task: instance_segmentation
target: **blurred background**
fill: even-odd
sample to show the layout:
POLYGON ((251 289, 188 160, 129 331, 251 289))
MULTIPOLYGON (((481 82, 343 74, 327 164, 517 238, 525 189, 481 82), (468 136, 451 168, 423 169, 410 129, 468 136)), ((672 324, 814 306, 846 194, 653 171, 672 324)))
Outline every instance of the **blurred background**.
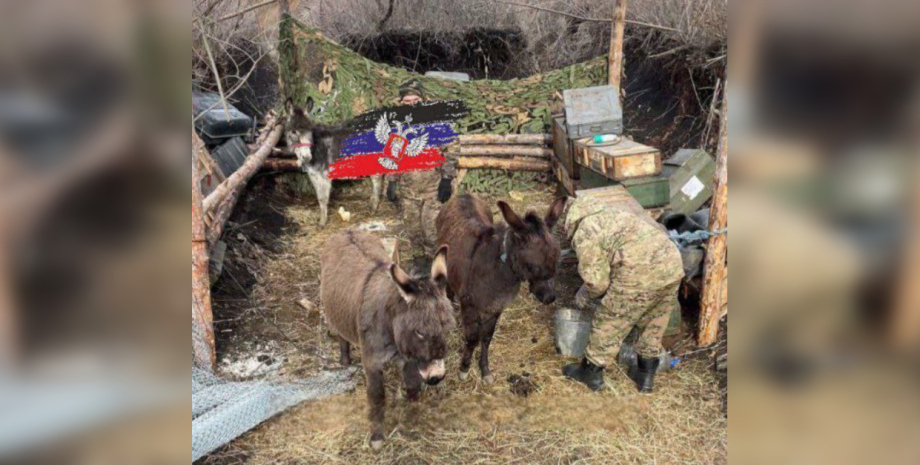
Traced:
MULTIPOLYGON (((728 1, 635 0, 629 6, 627 90, 626 117, 634 127, 651 127, 662 114, 712 151, 718 139, 709 116, 727 89, 730 143, 733 297, 729 404, 733 458, 744 463, 920 463, 920 243, 920 194, 917 190, 920 107, 920 3, 901 0, 737 2, 732 8, 732 54, 728 62, 728 1), (676 89, 698 104, 686 110, 680 101, 645 100, 628 86, 651 81, 673 95, 676 89), (726 60, 731 79, 723 85, 726 60)), ((223 92, 242 111, 259 118, 279 101, 275 56, 278 10, 262 1, 197 1, 188 3, 38 0, 0 2, 0 459, 58 463, 169 463, 188 460, 188 293, 190 75, 194 87, 223 92), (202 23, 193 17, 227 19, 202 23)), ((474 78, 512 78, 554 69, 607 53, 610 24, 590 19, 610 17, 613 1, 541 2, 308 0, 290 3, 291 13, 370 58, 421 71, 461 67, 474 78), (545 14, 513 3, 565 11, 567 16, 545 14)), ((666 127, 652 134, 663 148, 687 142, 669 139, 666 127)))
POLYGON ((920 448, 912 439, 920 430, 918 419, 918 344, 920 340, 920 269, 918 132, 920 120, 920 84, 917 59, 919 6, 914 2, 809 1, 746 2, 733 9, 730 102, 730 146, 733 292, 735 299, 731 351, 730 427, 734 457, 749 463, 803 462, 814 463, 915 463, 920 457, 920 448))

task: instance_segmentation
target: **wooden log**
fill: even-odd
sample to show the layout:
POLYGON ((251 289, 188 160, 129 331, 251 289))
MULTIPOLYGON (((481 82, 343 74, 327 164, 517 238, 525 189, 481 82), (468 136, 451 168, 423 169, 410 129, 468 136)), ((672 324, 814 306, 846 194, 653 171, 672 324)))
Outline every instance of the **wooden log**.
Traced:
POLYGON ((296 158, 296 153, 276 147, 272 149, 271 157, 280 158, 296 158))
POLYGON ((215 208, 232 193, 242 189, 248 181, 259 169, 280 139, 284 129, 284 125, 275 123, 271 132, 256 152, 248 157, 246 161, 236 172, 231 175, 214 190, 203 202, 203 212, 208 213, 213 212, 215 208))
POLYGON ((553 151, 551 149, 542 147, 521 145, 493 145, 489 146, 483 145, 461 145, 453 152, 463 156, 483 156, 500 157, 505 156, 509 157, 514 156, 526 157, 543 158, 549 159, 552 155, 553 151))
MULTIPOLYGON (((723 307, 723 296, 727 296, 727 291, 723 294, 722 286, 727 283, 726 274, 727 234, 711 237, 708 243, 706 259, 705 260, 701 303, 700 326, 698 340, 700 347, 712 345, 716 340, 723 307)), ((727 117, 727 93, 723 98, 720 125, 720 134, 716 173, 714 180, 714 195, 711 208, 710 231, 719 231, 728 227, 728 164, 727 160, 728 144, 727 117)))
POLYGON ((512 145, 516 144, 527 145, 547 145, 553 142, 551 134, 474 134, 472 135, 460 135, 458 139, 461 145, 512 145))
POLYGON ((609 84, 617 89, 621 96, 625 95, 621 85, 624 60, 623 47, 625 31, 627 0, 617 0, 614 12, 614 18, 611 27, 611 36, 609 53, 608 58, 608 72, 609 84))
POLYGON ((458 192, 461 185, 463 181, 468 173, 468 169, 459 169, 454 181, 453 188, 453 192, 458 192))
MULTIPOLYGON (((193 335, 193 358, 196 366, 213 370, 216 363, 215 345, 210 290, 209 268, 205 228, 203 216, 201 193, 198 182, 198 175, 196 158, 193 153, 192 200, 192 322, 194 326, 193 335)), ((204 145, 193 129, 192 134, 193 152, 199 152, 205 150, 204 145)))
POLYGON ((916 187, 912 217, 913 225, 911 229, 913 233, 908 240, 906 246, 906 257, 898 291, 897 302, 889 325, 891 338, 896 348, 912 350, 920 346, 920 289, 917 285, 920 281, 920 237, 917 233, 920 229, 920 188, 916 187))
POLYGON ((509 158, 475 157, 459 157, 459 169, 501 169, 513 171, 533 171, 537 172, 550 171, 552 168, 550 161, 530 158, 517 157, 509 158))
POLYGON ((302 166, 300 160, 296 159, 276 158, 268 158, 262 166, 262 171, 287 172, 294 171, 298 172, 302 170, 302 166))
POLYGON ((213 217, 207 232, 207 242, 209 250, 214 248, 221 236, 223 228, 232 213, 239 198, 245 189, 245 184, 240 188, 235 190, 226 198, 222 202, 213 213, 213 217))
POLYGON ((0 365, 13 368, 19 360, 20 344, 18 317, 14 289, 14 277, 15 273, 11 266, 12 261, 9 257, 13 249, 7 229, 4 224, 0 224, 0 365))

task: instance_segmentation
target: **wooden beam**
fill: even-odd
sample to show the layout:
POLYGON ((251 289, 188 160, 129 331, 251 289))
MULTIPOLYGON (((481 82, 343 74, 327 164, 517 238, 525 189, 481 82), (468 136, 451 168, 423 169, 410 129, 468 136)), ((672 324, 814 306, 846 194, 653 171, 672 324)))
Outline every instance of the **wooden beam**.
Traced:
POLYGON ((524 171, 547 172, 552 169, 550 161, 538 159, 517 157, 509 158, 473 157, 460 157, 458 165, 460 170, 467 169, 502 169, 512 171, 524 171))
POLYGON ((460 145, 458 149, 452 150, 452 153, 457 153, 462 156, 481 156, 506 157, 515 156, 541 158, 549 159, 553 153, 552 149, 529 145, 460 145))
POLYGON ((268 158, 262 166, 262 172, 279 172, 302 171, 302 166, 300 160, 296 159, 278 158, 268 158))
MULTIPOLYGON (((727 282, 726 275, 727 235, 713 236, 709 241, 704 268, 703 287, 701 302, 700 325, 698 340, 700 347, 712 345, 716 340, 723 307, 723 283, 727 282)), ((722 110, 720 117, 720 133, 716 172, 714 180, 714 193, 710 217, 710 231, 719 231, 728 227, 728 166, 727 94, 723 94, 722 110)))
MULTIPOLYGON (((233 185, 229 194, 222 200, 220 204, 213 212, 214 216, 207 234, 207 240, 209 247, 213 247, 219 239, 222 233, 223 228, 229 218, 249 180, 255 173, 263 167, 267 158, 267 154, 271 153, 272 149, 278 142, 283 131, 283 124, 276 124, 274 129, 269 135, 257 153, 251 156, 249 160, 244 166, 248 165, 250 161, 260 156, 262 160, 257 166, 254 162, 250 167, 253 171, 245 173, 239 178, 239 182, 233 185)), ((244 169, 242 168, 232 175, 228 180, 239 174, 244 169)))
POLYGON ((267 124, 273 128, 256 152, 248 157, 245 163, 235 172, 215 188, 216 189, 203 200, 203 210, 206 214, 213 212, 216 207, 224 201, 231 193, 239 191, 260 168, 279 141, 283 133, 284 127, 282 124, 278 124, 274 118, 271 118, 267 124))
POLYGON ((920 287, 916 284, 920 283, 920 189, 915 185, 915 196, 912 215, 913 223, 906 248, 905 261, 899 287, 896 305, 890 323, 891 339, 897 349, 915 349, 920 346, 920 287))
POLYGON ((625 95, 621 85, 624 60, 623 48, 625 31, 627 0, 617 0, 614 12, 614 18, 611 27, 611 36, 608 60, 609 69, 608 70, 609 84, 617 89, 621 96, 625 95))
POLYGON ((209 273, 209 261, 207 251, 206 234, 203 215, 201 194, 198 181, 198 165, 195 153, 205 150, 204 145, 196 133, 192 130, 193 155, 192 160, 192 294, 193 356, 196 366, 213 370, 216 362, 215 344, 211 303, 209 273))
MULTIPOLYGON (((9 233, 4 225, 11 221, 0 222, 0 366, 14 367, 19 359, 19 328, 13 287, 14 277, 10 255, 13 245, 9 233)), ((0 217, 5 217, 5 212, 0 212, 0 217)))
POLYGON ((475 134, 471 135, 459 135, 458 140, 461 145, 512 145, 516 144, 523 145, 533 145, 544 146, 552 143, 552 136, 549 134, 475 134))

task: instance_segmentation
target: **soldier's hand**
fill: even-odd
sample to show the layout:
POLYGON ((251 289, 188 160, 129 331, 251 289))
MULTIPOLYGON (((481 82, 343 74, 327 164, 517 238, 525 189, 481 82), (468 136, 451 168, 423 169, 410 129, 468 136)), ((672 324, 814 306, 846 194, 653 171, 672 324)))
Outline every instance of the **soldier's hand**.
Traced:
POLYGON ((597 301, 590 297, 586 286, 584 284, 578 291, 575 296, 575 304, 577 309, 584 310, 588 310, 592 309, 597 306, 597 301))

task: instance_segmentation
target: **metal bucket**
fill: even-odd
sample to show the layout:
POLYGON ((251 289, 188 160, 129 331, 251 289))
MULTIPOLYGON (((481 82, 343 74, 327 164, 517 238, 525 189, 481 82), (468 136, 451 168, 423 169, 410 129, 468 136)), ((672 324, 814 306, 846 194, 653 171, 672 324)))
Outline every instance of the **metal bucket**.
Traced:
POLYGON ((555 319, 555 338, 557 351, 564 356, 575 357, 582 357, 587 346, 592 326, 592 319, 589 313, 574 309, 563 308, 556 311, 555 319))

